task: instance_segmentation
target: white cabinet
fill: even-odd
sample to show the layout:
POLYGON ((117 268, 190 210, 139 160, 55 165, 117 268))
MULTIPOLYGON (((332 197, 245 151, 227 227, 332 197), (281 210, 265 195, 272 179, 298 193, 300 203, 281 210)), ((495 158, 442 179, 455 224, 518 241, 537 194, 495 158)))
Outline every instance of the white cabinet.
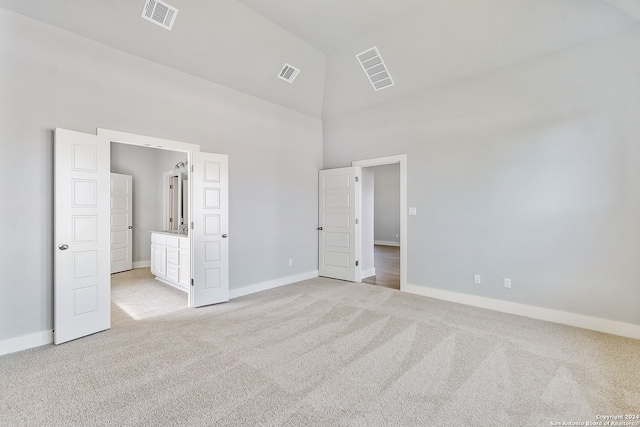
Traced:
POLYGON ((151 246, 151 273, 157 276, 164 277, 166 276, 166 247, 163 245, 152 243, 151 246))
POLYGON ((190 281, 190 262, 189 239, 187 236, 180 236, 172 233, 152 232, 151 239, 151 272, 155 275, 158 280, 182 290, 187 291, 190 281))

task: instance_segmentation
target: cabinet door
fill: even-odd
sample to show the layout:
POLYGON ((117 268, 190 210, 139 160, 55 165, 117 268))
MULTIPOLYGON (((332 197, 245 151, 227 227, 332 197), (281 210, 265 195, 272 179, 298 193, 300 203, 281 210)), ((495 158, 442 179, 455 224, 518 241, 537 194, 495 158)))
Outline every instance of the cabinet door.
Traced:
POLYGON ((151 244, 151 273, 159 277, 166 278, 166 248, 167 247, 155 244, 151 244))

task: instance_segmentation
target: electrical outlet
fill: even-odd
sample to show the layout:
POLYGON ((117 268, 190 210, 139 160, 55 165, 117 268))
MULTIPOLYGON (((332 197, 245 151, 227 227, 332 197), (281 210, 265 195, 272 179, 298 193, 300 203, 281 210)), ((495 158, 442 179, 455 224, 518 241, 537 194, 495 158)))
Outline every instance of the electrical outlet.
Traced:
POLYGON ((504 278, 504 286, 505 288, 509 288, 509 290, 512 286, 511 285, 511 279, 509 278, 504 278))
POLYGON ((474 283, 477 284, 481 284, 481 275, 479 274, 475 274, 474 277, 474 283))
POLYGON ((291 266, 293 265, 293 260, 291 259, 289 259, 288 265, 291 266))

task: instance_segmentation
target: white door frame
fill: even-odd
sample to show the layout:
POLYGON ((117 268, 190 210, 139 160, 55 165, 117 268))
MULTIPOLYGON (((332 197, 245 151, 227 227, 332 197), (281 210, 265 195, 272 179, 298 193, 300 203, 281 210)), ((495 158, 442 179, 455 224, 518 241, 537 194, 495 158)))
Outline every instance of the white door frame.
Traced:
MULTIPOLYGON (((106 129, 97 128, 97 135, 105 138, 112 142, 125 144, 180 152, 186 153, 190 166, 192 163, 192 157, 191 152, 200 152, 200 145, 187 143, 142 135, 106 129)), ((192 287, 189 286, 187 299, 189 308, 192 306, 192 287)), ((190 249, 190 253, 193 253, 193 242, 192 233, 189 233, 190 249)), ((189 178, 189 192, 191 192, 191 182, 193 181, 189 178)), ((193 271, 191 271, 189 276, 193 277, 193 271)), ((190 178, 191 173, 189 168, 188 174, 190 178)), ((191 216, 191 211, 188 215, 191 216)))
MULTIPOLYGON (((400 291, 406 290, 407 280, 407 261, 408 257, 407 246, 407 216, 408 212, 407 195, 407 154, 396 155, 355 161, 352 161, 352 166, 358 166, 362 168, 376 166, 391 164, 400 164, 400 291)), ((358 244, 361 247, 361 234, 358 244)))

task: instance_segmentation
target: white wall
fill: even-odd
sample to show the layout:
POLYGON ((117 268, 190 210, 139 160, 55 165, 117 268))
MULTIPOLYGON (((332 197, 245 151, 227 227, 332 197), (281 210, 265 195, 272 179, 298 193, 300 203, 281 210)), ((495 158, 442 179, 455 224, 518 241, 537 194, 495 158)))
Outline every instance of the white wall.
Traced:
POLYGON ((400 240, 400 166, 397 162, 396 164, 382 165, 371 168, 373 170, 375 183, 374 202, 375 219, 374 238, 376 242, 394 243, 399 244, 400 240))
POLYGON ((408 205, 417 207, 418 216, 408 216, 408 282, 412 285, 446 290, 636 324, 640 324, 640 171, 640 32, 598 41, 485 73, 375 107, 324 121, 324 168, 347 166, 353 160, 406 153, 408 157, 408 205), (483 274, 483 285, 473 284, 473 273, 483 274), (509 290, 502 286, 503 277, 512 278, 513 288, 509 290))
POLYGON ((53 228, 53 128, 58 127, 92 133, 99 127, 199 144, 204 151, 229 154, 230 186, 230 289, 235 289, 288 276, 317 270, 317 172, 321 167, 322 126, 320 120, 162 66, 10 12, 0 8, 0 154, 7 175, 21 179, 1 182, 0 193, 15 208, 0 210, 0 221, 7 225, 2 234, 6 243, 0 250, 0 340, 51 330, 52 326, 53 228), (288 266, 288 258, 294 258, 293 267, 288 266))
POLYGON ((158 231, 164 229, 163 218, 163 184, 164 172, 172 170, 178 162, 187 160, 187 154, 179 152, 115 143, 111 143, 111 172, 129 175, 133 176, 133 200, 132 204, 133 212, 133 262, 150 262, 150 231, 158 231))

